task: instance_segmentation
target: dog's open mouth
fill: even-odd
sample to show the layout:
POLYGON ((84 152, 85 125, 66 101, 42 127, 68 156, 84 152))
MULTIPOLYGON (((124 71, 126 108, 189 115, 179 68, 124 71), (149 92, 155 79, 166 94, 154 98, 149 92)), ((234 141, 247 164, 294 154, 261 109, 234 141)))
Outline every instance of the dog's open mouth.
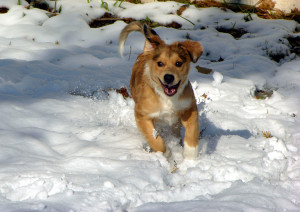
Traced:
POLYGON ((175 85, 170 86, 166 84, 165 84, 160 81, 161 84, 165 94, 168 96, 172 96, 176 94, 181 81, 180 81, 175 85))

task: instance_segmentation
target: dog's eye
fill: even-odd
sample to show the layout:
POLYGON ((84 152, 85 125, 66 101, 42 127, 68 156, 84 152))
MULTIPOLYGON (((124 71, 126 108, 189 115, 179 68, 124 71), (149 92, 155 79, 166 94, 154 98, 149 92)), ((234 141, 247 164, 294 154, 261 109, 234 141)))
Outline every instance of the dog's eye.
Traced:
POLYGON ((157 65, 160 67, 162 67, 164 64, 163 63, 159 61, 158 63, 157 61, 157 65))
POLYGON ((178 61, 174 64, 178 67, 181 67, 183 63, 179 61, 178 61))

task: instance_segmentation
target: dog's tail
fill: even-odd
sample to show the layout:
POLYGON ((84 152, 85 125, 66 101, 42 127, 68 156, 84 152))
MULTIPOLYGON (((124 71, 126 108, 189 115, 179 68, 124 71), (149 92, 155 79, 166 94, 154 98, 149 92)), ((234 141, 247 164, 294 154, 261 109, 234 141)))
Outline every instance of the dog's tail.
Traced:
POLYGON ((141 31, 139 32, 143 33, 143 29, 144 27, 142 23, 138 21, 136 21, 127 25, 122 31, 119 38, 119 52, 122 57, 123 57, 124 45, 127 38, 130 33, 134 31, 141 31))
POLYGON ((160 45, 164 45, 164 43, 160 38, 156 32, 148 26, 139 21, 135 21, 127 25, 122 31, 119 38, 119 52, 122 57, 123 57, 124 45, 127 38, 130 33, 134 31, 138 31, 145 35, 146 40, 145 43, 144 51, 148 51, 153 49, 156 46, 160 45))

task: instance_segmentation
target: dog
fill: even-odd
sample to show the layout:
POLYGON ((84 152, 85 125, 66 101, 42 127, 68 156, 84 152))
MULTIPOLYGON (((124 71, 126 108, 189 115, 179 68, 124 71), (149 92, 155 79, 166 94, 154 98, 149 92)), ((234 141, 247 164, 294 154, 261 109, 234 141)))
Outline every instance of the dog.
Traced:
POLYGON ((183 124, 185 131, 183 153, 183 157, 189 159, 195 159, 198 155, 198 141, 199 133, 198 112, 194 93, 188 77, 191 62, 195 63, 202 54, 203 50, 201 44, 195 41, 187 40, 182 42, 178 41, 169 45, 164 42, 153 29, 139 21, 135 21, 127 25, 121 32, 119 39, 119 52, 123 57, 124 44, 129 34, 134 31, 141 32, 145 37, 145 42, 143 52, 138 56, 132 69, 132 73, 130 83, 130 91, 135 103, 134 113, 137 126, 147 141, 152 150, 156 152, 158 151, 163 153, 168 157, 170 154, 163 139, 157 132, 155 128, 156 123, 161 121, 169 124, 172 130, 176 135, 180 136, 180 129, 183 124))

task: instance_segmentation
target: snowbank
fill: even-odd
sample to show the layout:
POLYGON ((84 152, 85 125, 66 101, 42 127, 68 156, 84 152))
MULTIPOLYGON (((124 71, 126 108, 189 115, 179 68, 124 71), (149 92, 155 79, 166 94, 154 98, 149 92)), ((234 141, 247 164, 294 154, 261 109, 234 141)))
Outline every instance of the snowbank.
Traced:
POLYGON ((201 151, 197 160, 183 160, 178 139, 171 136, 166 141, 172 152, 172 157, 168 160, 160 153, 149 153, 144 140, 136 127, 133 113, 134 103, 130 98, 125 99, 113 90, 129 86, 131 69, 136 57, 142 51, 144 39, 139 33, 130 35, 125 47, 125 60, 119 57, 117 47, 119 33, 125 25, 122 21, 100 28, 89 28, 90 20, 101 17, 105 12, 99 1, 78 1, 65 0, 56 2, 62 6, 62 13, 50 18, 45 11, 38 9, 26 9, 9 0, 1 3, 10 9, 8 13, 0 15, 0 211, 218 211, 300 211, 300 151, 299 86, 300 60, 291 50, 286 36, 295 36, 296 23, 292 21, 276 20, 263 20, 253 15, 253 21, 245 22, 244 15, 227 12, 214 8, 202 9, 190 7, 181 15, 186 19, 176 16, 176 10, 182 5, 174 2, 162 2, 140 5, 123 2, 122 7, 114 6, 114 2, 107 1, 110 11, 120 17, 149 18, 160 23, 176 21, 183 25, 180 30, 162 27, 155 29, 167 43, 188 38, 200 41, 206 50, 198 63, 192 65, 190 77, 197 99, 202 136, 200 140, 201 151), (247 32, 238 39, 228 34, 217 30, 221 28, 242 28, 247 32), (256 90, 270 90, 274 92, 269 98, 255 99, 256 90), (197 72, 196 65, 213 69, 212 75, 197 72), (284 53, 284 57, 277 63, 269 55, 284 53), (271 132, 271 138, 264 137, 262 132, 271 132))

